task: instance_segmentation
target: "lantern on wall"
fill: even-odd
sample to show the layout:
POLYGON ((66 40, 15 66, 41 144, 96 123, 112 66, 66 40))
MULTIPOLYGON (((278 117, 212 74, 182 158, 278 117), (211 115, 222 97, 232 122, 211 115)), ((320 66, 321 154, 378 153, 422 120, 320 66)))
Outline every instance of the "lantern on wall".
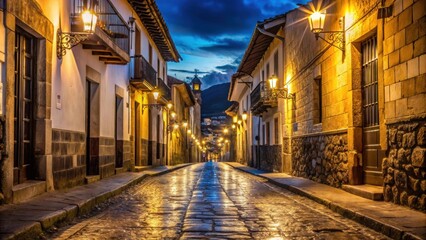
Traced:
POLYGON ((313 33, 318 33, 322 32, 324 28, 325 16, 325 11, 321 12, 316 11, 310 15, 309 18, 310 28, 313 33))
POLYGON ((269 85, 270 89, 275 89, 277 88, 277 84, 278 80, 277 76, 275 74, 271 76, 268 80, 269 81, 269 85))
POLYGON ((154 88, 154 90, 152 90, 152 93, 155 100, 159 100, 158 99, 160 95, 160 92, 158 88, 154 88))

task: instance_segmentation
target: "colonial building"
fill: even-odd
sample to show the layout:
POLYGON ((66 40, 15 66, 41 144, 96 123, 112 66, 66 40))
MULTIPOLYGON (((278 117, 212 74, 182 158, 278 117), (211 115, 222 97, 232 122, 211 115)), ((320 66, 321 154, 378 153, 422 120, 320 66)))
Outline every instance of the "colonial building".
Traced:
MULTIPOLYGON (((425 144, 426 88, 424 82, 426 75, 426 38, 425 25, 426 21, 425 0, 409 1, 347 1, 331 1, 313 2, 288 12, 282 17, 283 24, 278 31, 273 28, 274 24, 261 25, 257 27, 238 71, 232 80, 229 99, 241 101, 236 89, 245 87, 238 82, 253 82, 250 108, 253 115, 264 109, 268 111, 261 116, 268 116, 276 112, 276 107, 270 104, 271 100, 275 100, 281 113, 278 121, 279 141, 282 145, 280 164, 282 169, 276 168, 271 159, 260 156, 260 165, 266 160, 270 170, 285 172, 374 198, 379 199, 382 192, 385 200, 422 210, 426 210, 426 179, 425 175, 426 153, 425 144), (275 43, 283 49, 278 51, 278 72, 276 79, 267 74, 264 79, 256 76, 265 65, 262 61, 268 61, 273 51, 277 48, 275 43), (268 38, 263 51, 254 52, 258 31, 268 38), (251 68, 245 59, 254 58, 257 52, 261 55, 251 68), (259 100, 253 101, 258 86, 260 90, 259 100), (269 86, 262 89, 261 84, 269 86)), ((263 141, 254 123, 248 128, 263 141)), ((264 131, 266 136, 275 135, 270 127, 264 131)))
POLYGON ((168 78, 169 84, 172 88, 172 95, 174 110, 174 116, 170 124, 169 131, 171 131, 170 139, 171 143, 171 149, 170 158, 173 162, 170 164, 177 164, 187 162, 199 162, 200 160, 197 155, 192 154, 197 148, 195 141, 197 133, 200 123, 199 116, 197 117, 194 113, 197 107, 199 108, 197 100, 189 84, 170 76, 168 78))
POLYGON ((144 166, 166 164, 167 122, 169 118, 166 105, 171 99, 170 88, 167 84, 167 61, 179 61, 179 55, 155 1, 117 0, 72 0, 50 1, 28 0, 9 0, 5 3, 0 0, 0 57, 2 84, 2 114, 5 118, 5 124, 2 130, 6 147, 1 162, 1 191, 7 202, 18 202, 43 192, 72 187, 144 166))

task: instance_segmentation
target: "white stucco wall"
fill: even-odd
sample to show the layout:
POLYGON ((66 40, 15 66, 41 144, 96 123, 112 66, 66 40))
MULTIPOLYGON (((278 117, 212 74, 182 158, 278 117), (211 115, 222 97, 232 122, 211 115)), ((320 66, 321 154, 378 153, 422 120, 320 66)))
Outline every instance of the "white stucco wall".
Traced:
MULTIPOLYGON (((89 50, 83 50, 81 43, 68 51, 61 61, 56 56, 56 35, 55 33, 52 67, 52 128, 74 131, 85 132, 85 109, 86 77, 86 66, 89 66, 99 73, 101 77, 100 86, 100 136, 105 137, 114 137, 115 119, 115 90, 116 86, 124 89, 123 108, 123 139, 128 140, 130 136, 129 125, 129 107, 128 86, 131 75, 130 69, 130 64, 124 65, 107 65, 99 61, 97 56, 93 56, 89 50), (60 102, 57 100, 60 95, 60 102)), ((111 1, 126 23, 131 16, 136 18, 136 24, 141 31, 141 47, 143 56, 148 60, 149 50, 148 43, 150 42, 153 49, 153 55, 152 62, 153 68, 157 70, 157 59, 160 58, 160 71, 162 75, 162 67, 166 64, 161 57, 157 48, 138 18, 128 2, 121 0, 113 0, 111 1)), ((55 32, 59 27, 59 15, 61 24, 62 31, 69 31, 70 27, 69 15, 71 11, 72 1, 68 0, 54 1, 56 0, 37 0, 46 15, 55 26, 55 32)), ((130 49, 130 56, 134 56, 134 32, 132 35, 132 46, 130 49)))

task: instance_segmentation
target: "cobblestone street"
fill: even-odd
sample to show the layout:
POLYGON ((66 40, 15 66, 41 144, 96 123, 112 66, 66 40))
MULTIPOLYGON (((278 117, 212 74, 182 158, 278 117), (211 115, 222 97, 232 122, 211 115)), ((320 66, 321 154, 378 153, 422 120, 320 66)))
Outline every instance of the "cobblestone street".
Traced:
POLYGON ((388 239, 386 237, 347 219, 319 204, 268 183, 264 179, 240 172, 225 164, 217 163, 207 163, 194 165, 162 176, 146 179, 140 184, 121 195, 112 199, 111 204, 103 210, 89 218, 81 219, 73 225, 63 227, 50 237, 58 239, 129 239, 194 239, 213 238, 238 239, 242 238, 253 239, 388 239))

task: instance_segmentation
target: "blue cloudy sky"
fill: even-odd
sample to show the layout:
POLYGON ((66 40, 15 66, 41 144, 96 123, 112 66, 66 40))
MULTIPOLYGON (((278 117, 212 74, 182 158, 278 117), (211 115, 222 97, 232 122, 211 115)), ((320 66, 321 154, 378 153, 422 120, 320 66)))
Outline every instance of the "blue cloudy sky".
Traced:
POLYGON ((257 22, 286 12, 297 7, 296 3, 306 3, 306 0, 298 0, 294 1, 286 0, 156 0, 162 14, 165 19, 173 39, 184 61, 177 63, 168 63, 169 70, 168 74, 184 80, 194 75, 194 69, 198 69, 203 82, 203 88, 219 83, 228 82, 231 76, 235 71, 244 52, 250 40, 251 35, 257 22))

